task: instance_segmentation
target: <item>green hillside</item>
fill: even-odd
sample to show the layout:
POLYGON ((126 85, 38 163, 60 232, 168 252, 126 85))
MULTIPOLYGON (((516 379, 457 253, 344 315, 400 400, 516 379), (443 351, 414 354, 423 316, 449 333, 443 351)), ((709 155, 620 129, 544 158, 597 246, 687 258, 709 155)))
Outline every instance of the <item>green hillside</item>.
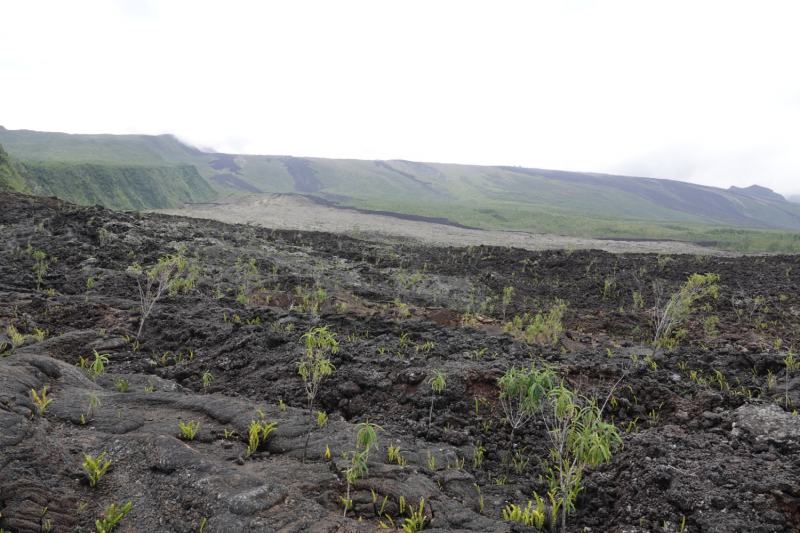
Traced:
POLYGON ((171 135, 76 135, 0 128, 0 142, 27 170, 23 176, 45 192, 82 202, 99 202, 112 207, 161 207, 168 202, 203 202, 222 195, 262 193, 303 193, 329 205, 447 219, 468 226, 490 229, 608 238, 672 239, 699 242, 715 242, 717 246, 745 250, 800 251, 800 206, 761 186, 725 189, 696 185, 680 181, 515 167, 423 163, 397 160, 375 161, 206 153, 186 145, 171 135), (146 185, 143 191, 136 188, 139 181, 146 185), (174 165, 192 165, 195 171, 174 165))
POLYGON ((25 163, 18 164, 19 173, 26 183, 28 191, 39 195, 55 196, 68 201, 85 205, 100 204, 111 208, 128 210, 170 208, 177 204, 205 202, 216 197, 216 193, 198 173, 194 166, 185 164, 164 166, 118 165, 91 163, 25 163))
POLYGON ((9 156, 0 143, 0 189, 3 189, 15 191, 20 191, 24 189, 24 184, 22 179, 19 175, 9 156))

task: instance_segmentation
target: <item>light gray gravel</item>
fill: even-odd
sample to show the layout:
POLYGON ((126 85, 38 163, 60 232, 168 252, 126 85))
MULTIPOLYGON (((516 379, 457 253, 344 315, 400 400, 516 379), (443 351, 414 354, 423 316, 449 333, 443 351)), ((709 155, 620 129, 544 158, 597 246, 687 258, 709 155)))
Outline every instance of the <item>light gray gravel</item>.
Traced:
POLYGON ((277 194, 233 196, 221 199, 213 203, 188 205, 183 208, 158 211, 168 214, 218 220, 224 222, 257 225, 268 228, 353 234, 381 240, 410 240, 428 245, 443 246, 493 245, 508 246, 531 250, 554 249, 597 249, 615 253, 650 253, 739 256, 744 254, 701 247, 688 243, 664 241, 641 242, 631 241, 610 241, 587 238, 517 232, 469 230, 440 224, 403 220, 389 216, 368 214, 322 206, 302 196, 277 194))

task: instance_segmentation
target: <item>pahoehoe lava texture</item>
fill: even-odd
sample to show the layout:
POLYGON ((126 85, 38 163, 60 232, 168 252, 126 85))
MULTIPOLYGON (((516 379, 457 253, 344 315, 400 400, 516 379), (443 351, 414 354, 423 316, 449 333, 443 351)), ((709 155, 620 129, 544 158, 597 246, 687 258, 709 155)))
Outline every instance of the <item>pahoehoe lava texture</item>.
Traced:
POLYGON ((534 530, 502 519, 506 504, 526 505, 533 492, 547 493, 540 461, 549 458, 545 428, 537 420, 515 434, 516 452, 531 460, 524 471, 504 477, 509 430, 503 425, 496 380, 511 366, 551 363, 575 390, 604 399, 621 376, 605 418, 619 426, 625 444, 608 465, 586 471, 569 532, 791 532, 800 525, 800 418, 784 407, 785 398, 797 403, 800 372, 785 373, 786 348, 800 344, 797 256, 729 257, 618 255, 594 251, 529 251, 499 247, 441 248, 363 240, 323 233, 269 230, 203 220, 74 206, 55 199, 0 192, 0 345, 7 354, 0 359, 0 528, 13 533, 50 531, 89 531, 110 503, 133 503, 114 531, 197 532, 205 519, 204 532, 379 531, 380 512, 403 524, 398 502, 425 503, 426 531, 524 532, 534 530), (634 290, 653 305, 652 282, 657 279, 671 292, 693 272, 720 274, 720 297, 701 301, 673 351, 662 351, 646 364, 649 313, 632 305, 634 290), (150 267, 162 256, 181 252, 199 269, 195 287, 159 299, 137 342, 140 315, 136 281, 124 272, 134 262, 150 267), (313 410, 327 411, 330 421, 320 429, 309 411, 296 363, 304 354, 303 333, 326 324, 340 341, 335 373, 322 385, 313 410), (530 345, 502 332, 500 296, 508 285, 516 289, 506 317, 546 310, 557 297, 570 302, 556 347, 530 345), (370 453, 369 472, 350 489, 354 507, 342 518, 345 489, 343 453, 356 449, 354 425, 367 420, 379 424, 379 450, 370 453), (95 457, 104 452, 113 465, 93 488, 81 469, 85 453, 95 457), (247 426, 263 419, 278 427, 254 453, 247 455, 247 426), (248 306, 236 299, 243 281, 240 260, 255 259, 259 283, 246 292, 248 306), (79 365, 96 350, 110 361, 95 382, 79 365), (52 403, 36 418, 30 391, 45 388, 52 403), (428 382, 434 369, 446 373, 447 389, 433 397, 428 382), (43 250, 49 262, 38 291, 33 254, 43 250), (308 312, 309 296, 320 286, 329 296, 314 315, 308 312), (200 422, 195 440, 181 440, 178 424, 200 422), (399 446, 407 466, 388 463, 387 445, 399 446), (12 349, 9 325, 24 336, 24 344, 12 349), (476 467, 472 455, 479 445, 486 449, 483 465, 476 467), (301 463, 302 448, 311 427, 308 462, 301 463), (89 393, 99 394, 100 404, 90 411, 89 393), (204 389, 202 376, 208 369, 215 379, 204 389))

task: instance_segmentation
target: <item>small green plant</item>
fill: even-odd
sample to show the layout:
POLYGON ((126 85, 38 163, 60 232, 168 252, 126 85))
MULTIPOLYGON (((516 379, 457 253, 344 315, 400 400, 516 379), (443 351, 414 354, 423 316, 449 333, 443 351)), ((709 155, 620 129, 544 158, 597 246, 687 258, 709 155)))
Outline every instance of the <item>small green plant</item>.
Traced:
POLYGON ((479 439, 476 444, 476 447, 473 451, 473 464, 474 468, 481 468, 482 464, 486 450, 481 444, 479 439))
POLYGON ((434 471, 435 471, 435 457, 430 454, 430 451, 427 451, 427 462, 429 470, 434 471))
POLYGON ((447 375, 436 369, 432 370, 434 376, 427 380, 431 387, 432 393, 431 405, 430 409, 428 431, 430 431, 432 420, 432 415, 435 398, 434 394, 441 394, 446 387, 446 382, 444 378, 447 375))
POLYGON ((408 504, 409 512, 409 517, 406 518, 406 523, 401 526, 403 531, 407 533, 415 533, 423 530, 427 518, 424 513, 424 499, 421 499, 417 511, 414 511, 412 504, 408 504))
POLYGON ((151 381, 148 381, 148 386, 147 384, 144 388, 145 392, 151 392, 151 394, 154 390, 153 385, 151 381))
POLYGON ((32 417, 37 417, 42 415, 46 408, 48 404, 52 402, 52 399, 48 399, 46 396, 47 392, 46 386, 44 386, 41 395, 38 395, 34 389, 30 390, 31 394, 31 398, 33 402, 35 408, 35 412, 32 417))
POLYGON ((373 447, 378 450, 377 436, 376 429, 384 431, 381 427, 366 420, 367 421, 357 424, 354 428, 357 434, 357 448, 364 448, 364 452, 368 459, 369 451, 373 447))
POLYGON ((327 413, 323 411, 324 412, 318 412, 317 415, 317 423, 318 427, 322 428, 327 423, 329 419, 327 413))
POLYGON ((252 420, 250 425, 248 426, 249 438, 248 455, 249 455, 256 451, 261 443, 265 442, 269 435, 276 429, 277 423, 268 423, 264 420, 262 414, 262 420, 258 421, 252 420))
POLYGON ((11 346, 12 350, 17 348, 23 345, 25 341, 23 335, 19 333, 13 325, 9 325, 7 329, 8 336, 11 338, 12 344, 11 346))
POLYGON ((204 372, 202 376, 203 391, 205 395, 206 394, 209 387, 213 381, 213 377, 209 369, 204 372))
POLYGON ((695 273, 688 278, 678 291, 670 296, 668 300, 664 303, 663 286, 656 283, 654 287, 656 295, 655 302, 652 312, 654 328, 652 356, 656 356, 657 350, 666 345, 674 328, 685 323, 693 311, 692 306, 696 301, 706 296, 717 297, 719 287, 716 283, 720 278, 718 274, 709 273, 702 275, 695 273))
POLYGON ((502 307, 502 311, 503 321, 505 324, 506 318, 506 310, 508 306, 512 303, 515 291, 513 286, 503 288, 502 307))
POLYGON ((553 498, 552 493, 550 496, 551 500, 550 505, 545 504, 544 500, 534 492, 536 507, 533 507, 533 502, 529 500, 527 508, 518 507, 512 504, 507 506, 503 513, 503 518, 507 521, 515 521, 540 530, 547 526, 551 528, 554 524, 558 511, 559 505, 553 498))
POLYGON ((540 313, 533 317, 527 313, 522 318, 516 317, 510 322, 505 325, 505 330, 509 332, 514 336, 523 340, 529 343, 538 343, 544 345, 555 345, 558 339, 558 334, 563 331, 563 326, 561 321, 567 308, 567 303, 557 298, 555 302, 547 313, 540 313))
POLYGON ((125 506, 111 504, 101 516, 101 520, 96 520, 97 533, 110 533, 114 527, 130 510, 132 506, 132 502, 128 502, 125 506))
POLYGON ((183 422, 179 422, 179 427, 182 433, 181 437, 187 440, 193 440, 199 428, 200 424, 199 422, 195 422, 192 420, 185 424, 183 422))
MULTIPOLYGON (((320 384, 335 371, 335 367, 330 360, 330 354, 338 354, 338 342, 335 338, 336 334, 329 331, 327 326, 312 329, 301 337, 306 347, 306 353, 302 360, 297 362, 298 372, 303 380, 308 401, 309 415, 313 418, 313 402, 318 392, 320 384)), ((305 462, 307 448, 313 426, 309 430, 303 452, 303 462, 305 462)))
POLYGON ((85 462, 82 464, 88 476, 90 487, 94 487, 105 473, 107 469, 111 464, 112 460, 103 461, 103 459, 106 454, 105 452, 95 459, 84 453, 85 462))
POLYGON ((282 412, 285 412, 286 410, 286 406, 285 402, 281 399, 279 401, 279 407, 282 412))
POLYGON ((110 354, 99 354, 95 349, 94 352, 95 360, 89 363, 87 371, 95 382, 96 382, 97 377, 105 372, 106 366, 109 362, 108 355, 110 354))
POLYGON ((43 342, 47 336, 48 336, 49 332, 48 330, 43 331, 35 327, 34 334, 30 335, 29 336, 35 340, 37 342, 43 342))
POLYGON ((49 266, 49 262, 45 260, 47 257, 45 253, 37 250, 38 251, 33 251, 32 256, 35 262, 33 266, 33 269, 36 274, 37 290, 41 290, 41 283, 43 282, 43 278, 49 266))
POLYGON ((530 458, 527 458, 522 455, 527 448, 528 447, 523 447, 523 449, 518 451, 514 453, 512 460, 516 474, 521 476, 525 471, 527 467, 530 462, 530 458))
POLYGON ((167 255, 160 258, 156 264, 148 270, 144 270, 138 263, 127 268, 127 273, 136 279, 141 304, 140 308, 141 312, 140 323, 136 338, 140 337, 145 321, 150 314, 155 304, 166 292, 170 294, 177 291, 187 280, 180 275, 188 268, 188 261, 181 255, 167 255))
POLYGON ((113 381, 115 386, 118 390, 120 392, 124 392, 128 389, 130 385, 130 381, 122 378, 113 378, 113 381))
POLYGON ((347 483, 347 490, 345 499, 340 497, 344 504, 344 508, 343 517, 346 517, 347 511, 352 508, 352 501, 350 498, 350 487, 355 483, 358 478, 363 478, 368 472, 367 462, 368 456, 368 450, 363 452, 351 451, 351 466, 345 470, 345 476, 347 483))
POLYGON ((555 500, 561 507, 562 531, 566 531, 566 516, 574 510, 574 503, 581 488, 582 475, 586 467, 610 462, 612 450, 623 443, 614 425, 603 422, 601 410, 594 399, 583 397, 566 388, 563 381, 547 393, 547 401, 549 409, 543 412, 543 418, 550 443, 550 453, 553 464, 548 479, 552 493, 556 495, 555 500))
POLYGON ((400 453, 400 447, 398 446, 396 447, 391 444, 388 448, 388 460, 390 464, 394 462, 401 466, 407 466, 407 461, 400 453))
POLYGON ((717 334, 716 327, 719 322, 719 318, 716 316, 711 316, 706 319, 703 325, 703 329, 706 336, 710 338, 716 338, 717 334))
POLYGON ((557 384, 555 371, 550 367, 545 365, 540 371, 533 363, 529 369, 523 368, 519 370, 514 366, 505 373, 498 381, 501 404, 506 415, 505 420, 512 428, 509 440, 509 446, 506 458, 506 475, 508 475, 515 431, 532 419, 541 409, 541 401, 557 384))

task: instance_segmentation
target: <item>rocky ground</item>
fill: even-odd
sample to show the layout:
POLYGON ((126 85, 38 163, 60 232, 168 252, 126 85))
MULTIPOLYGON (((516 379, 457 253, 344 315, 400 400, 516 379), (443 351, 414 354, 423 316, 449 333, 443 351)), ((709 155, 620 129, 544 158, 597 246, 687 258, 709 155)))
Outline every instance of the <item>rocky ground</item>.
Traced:
POLYGON ((588 469, 566 529, 571 532, 789 532, 800 526, 800 418, 793 413, 800 389, 800 371, 788 370, 784 360, 800 340, 797 256, 725 257, 702 255, 613 254, 594 250, 538 251, 492 246, 436 247, 410 243, 393 244, 351 236, 229 225, 216 221, 80 207, 49 199, 0 192, 0 480, 0 528, 7 532, 92 531, 110 504, 132 504, 113 531, 199 532, 377 531, 383 526, 399 528, 424 498, 424 531, 536 531, 502 517, 507 504, 522 505, 547 490, 548 437, 540 417, 514 433, 511 462, 505 463, 511 434, 498 398, 497 380, 511 367, 552 365, 573 390, 609 402, 604 419, 616 425, 624 443, 608 464, 588 469), (670 295, 693 273, 719 273, 720 295, 700 301, 672 348, 651 356, 653 281, 670 295), (167 254, 183 254, 194 282, 158 299, 136 339, 143 315, 135 277, 126 271, 134 262, 149 268, 167 254), (297 365, 306 352, 301 336, 323 325, 336 334, 335 372, 321 385, 311 413, 297 365), (503 331, 503 322, 550 309, 559 298, 568 304, 554 345, 530 344, 503 331), (356 426, 367 421, 381 426, 364 475, 351 488, 352 509, 343 517, 347 487, 343 454, 356 449, 356 426), (82 467, 85 457, 102 454, 113 463, 94 487, 82 467), (266 440, 248 454, 248 426, 261 420, 277 424, 266 440), (94 377, 85 370, 96 354, 107 354, 108 364, 94 377), (446 386, 439 395, 430 389, 435 369, 445 374, 446 386), (180 423, 200 422, 193 440, 181 438, 180 423), (39 415, 31 390, 39 395, 46 386, 49 403, 39 415), (399 446, 402 461, 389 461, 388 445, 399 446), (511 304, 501 302, 505 287, 515 287, 511 304), (324 411, 330 419, 320 428, 316 411, 324 411), (310 433, 306 463, 302 462, 303 447, 310 433))

